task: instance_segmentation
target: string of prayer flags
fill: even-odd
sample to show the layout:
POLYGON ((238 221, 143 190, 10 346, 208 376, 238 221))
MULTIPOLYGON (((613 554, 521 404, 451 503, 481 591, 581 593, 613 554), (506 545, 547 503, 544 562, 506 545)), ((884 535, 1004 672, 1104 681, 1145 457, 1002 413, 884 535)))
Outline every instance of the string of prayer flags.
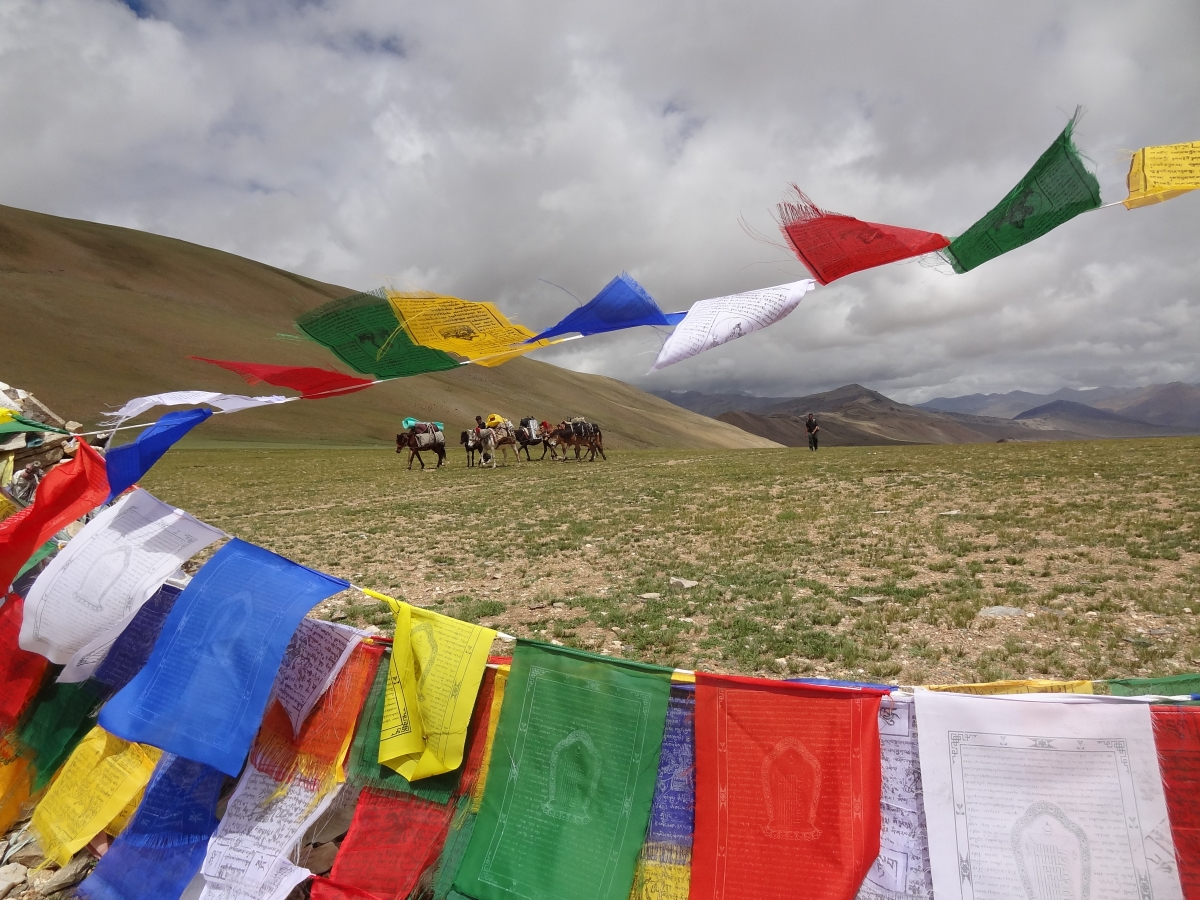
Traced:
POLYGON ((46 681, 31 705, 31 712, 17 730, 17 744, 23 755, 31 759, 33 774, 32 790, 35 794, 44 787, 78 744, 94 725, 95 711, 102 700, 94 686, 88 682, 69 684, 46 681))
POLYGON ((384 706, 378 758, 381 765, 389 766, 411 782, 456 770, 462 762, 468 728, 495 631, 412 606, 370 590, 367 594, 390 604, 396 623, 384 706))
POLYGON ((349 586, 348 582, 313 570, 235 538, 222 547, 196 574, 174 605, 145 667, 105 705, 99 721, 107 730, 126 739, 147 743, 234 775, 239 772, 264 713, 274 679, 290 638, 306 612, 319 602, 349 586))
POLYGON ((492 753, 506 764, 492 766, 474 830, 454 883, 454 890, 477 900, 515 900, 519 897, 569 898, 585 896, 598 900, 628 900, 635 867, 650 816, 670 690, 670 670, 550 645, 518 641, 492 753))
POLYGON ((878 725, 880 699, 886 692, 865 688, 849 689, 696 673, 696 811, 691 900, 728 900, 786 898, 852 899, 879 853, 881 778, 878 725), (780 879, 779 872, 804 872, 803 881, 780 879))
POLYGON ((665 314, 644 287, 625 272, 612 279, 594 298, 582 306, 572 311, 557 323, 539 334, 529 341, 546 339, 572 333, 591 335, 640 326, 672 326, 681 322, 687 313, 665 314))
POLYGON ((630 900, 689 900, 695 807, 695 760, 694 745, 695 689, 691 686, 672 685, 669 702, 648 831, 638 859, 630 900))
POLYGON ((447 835, 454 807, 430 802, 414 795, 380 794, 367 787, 360 796, 349 831, 339 850, 328 878, 314 881, 312 896, 316 900, 334 900, 361 895, 343 892, 347 888, 379 898, 406 897, 413 891, 422 875, 435 865, 447 835))
POLYGON ((177 900, 200 869, 210 836, 217 825, 216 810, 225 776, 209 766, 165 753, 155 768, 136 812, 88 877, 76 890, 81 900, 177 900))
POLYGON ((793 196, 778 205, 782 231, 793 251, 819 284, 824 285, 855 272, 942 250, 951 242, 945 237, 936 233, 869 222, 820 209, 796 185, 792 185, 793 196))
POLYGON ((193 428, 213 414, 211 410, 204 408, 167 412, 150 427, 140 433, 133 442, 111 449, 106 458, 111 500, 136 483, 167 451, 193 428))
POLYGON ((1153 694, 1169 696, 1200 694, 1200 674, 1183 674, 1158 678, 1133 678, 1108 680, 1106 684, 1111 694, 1118 696, 1133 696, 1153 694))
MULTIPOLYGON (((274 686, 275 696, 291 722, 293 734, 298 736, 304 722, 315 705, 332 685, 366 633, 334 622, 303 618, 293 635, 286 649, 274 686)), ((374 677, 374 665, 362 689, 365 694, 374 677)), ((355 701, 356 710, 362 706, 362 696, 355 701)))
POLYGON ((129 624, 116 639, 93 675, 93 680, 106 686, 114 693, 122 688, 144 667, 159 636, 169 613, 183 588, 165 582, 139 609, 129 624))
POLYGON ((0 591, 6 591, 30 557, 57 532, 104 502, 109 490, 104 459, 81 438, 76 438, 78 447, 72 459, 51 469, 39 484, 33 504, 0 522, 0 591))
POLYGON ((397 319, 402 322, 409 336, 418 345, 458 355, 463 358, 487 366, 495 365, 549 343, 543 340, 531 346, 521 346, 528 341, 536 341, 533 332, 524 326, 510 322, 494 303, 468 301, 453 297, 424 292, 402 293, 388 290, 386 294, 397 319))
POLYGON ((1060 693, 1077 694, 1095 694, 1094 683, 1089 680, 1057 681, 1048 679, 1028 679, 1026 680, 1006 680, 982 683, 939 685, 928 685, 923 688, 930 691, 978 695, 1060 693))
POLYGON ((917 721, 912 697, 894 693, 880 701, 879 715, 880 755, 882 777, 880 814, 881 824, 879 855, 866 874, 855 900, 895 900, 908 897, 928 898, 933 896, 929 854, 929 838, 925 817, 918 745, 917 721))
POLYGON ((92 840, 147 784, 160 754, 158 749, 124 741, 96 726, 77 746, 34 811, 32 824, 45 857, 64 867, 74 854, 92 840))
POLYGON ((1163 202, 1193 190, 1200 189, 1200 141, 1142 148, 1133 154, 1127 179, 1129 195, 1123 202, 1126 208, 1131 209, 1163 202))
POLYGON ((28 593, 21 633, 21 646, 65 667, 59 681, 82 681, 90 676, 113 642, 164 580, 195 554, 222 537, 224 533, 163 502, 141 489, 124 496, 89 522, 50 562, 28 593))
POLYGON ((11 593, 0 602, 0 736, 13 728, 21 714, 40 686, 47 667, 47 661, 44 656, 21 649, 18 642, 24 607, 24 599, 15 593, 11 593))
POLYGON ((1183 895, 1188 900, 1200 899, 1200 804, 1196 803, 1200 795, 1200 707, 1151 706, 1151 716, 1164 793, 1168 811, 1183 895))
POLYGON ((1073 131, 1078 115, 1077 111, 1063 131, 1016 186, 988 213, 950 243, 942 253, 957 273, 965 273, 994 258, 1033 241, 1074 217, 1101 205, 1099 184, 1094 174, 1087 169, 1073 141, 1073 131))
POLYGON ((194 356, 190 358, 218 366, 237 373, 252 385, 264 382, 280 387, 284 387, 299 391, 302 395, 301 399, 310 399, 358 392, 374 384, 373 380, 360 378, 332 370, 310 367, 286 366, 212 359, 194 356))
POLYGON ((380 378, 396 378, 457 368, 460 363, 443 351, 415 344, 396 315, 382 289, 376 293, 361 293, 329 302, 297 318, 296 325, 310 338, 328 349, 353 370, 380 378))
POLYGON ((650 371, 656 371, 775 323, 790 314, 798 305, 805 294, 817 286, 814 280, 806 279, 784 285, 699 301, 690 308, 685 317, 666 340, 650 371))
POLYGON ((105 426, 119 426, 129 419, 137 416, 157 406, 166 406, 207 404, 227 413, 251 408, 281 404, 297 399, 280 395, 262 396, 235 395, 209 391, 174 391, 130 399, 119 409, 108 414, 105 421, 105 426))
POLYGON ((935 896, 1016 897, 1125 895, 1180 900, 1182 896, 1148 703, 1116 698, 1042 694, 977 696, 919 690, 915 694, 922 780, 935 896))
POLYGON ((334 800, 340 786, 323 793, 301 781, 281 782, 258 770, 251 764, 246 767, 207 848, 201 870, 205 884, 201 897, 206 900, 284 900, 293 888, 311 875, 309 871, 291 863, 291 855, 305 833, 321 816, 334 800))
MULTIPOLYGON (((294 732, 291 720, 280 701, 270 705, 251 750, 250 761, 256 769, 277 781, 285 783, 301 782, 323 794, 332 788, 346 753, 368 689, 374 676, 381 652, 378 648, 359 644, 313 711, 304 721, 298 734, 294 732)), ((286 683, 295 680, 294 668, 290 679, 286 672, 276 679, 275 696, 296 688, 286 683)), ((318 681, 325 672, 318 670, 318 681)))

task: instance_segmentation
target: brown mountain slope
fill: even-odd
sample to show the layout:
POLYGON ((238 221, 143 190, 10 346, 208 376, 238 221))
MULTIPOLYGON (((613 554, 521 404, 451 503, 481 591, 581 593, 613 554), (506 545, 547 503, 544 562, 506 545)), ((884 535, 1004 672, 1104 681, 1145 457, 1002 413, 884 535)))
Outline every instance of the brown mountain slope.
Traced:
MULTIPOLYGON (((276 340, 277 333, 294 333, 292 321, 299 314, 352 290, 318 282, 223 252, 156 235, 0 206, 0 290, 4 343, 0 380, 31 391, 60 414, 92 425, 108 410, 135 396, 184 389, 218 390, 233 393, 288 393, 266 386, 250 387, 229 372, 186 358, 192 356, 339 368, 332 354, 313 342, 276 340)), ((603 425, 608 447, 765 447, 774 443, 680 408, 613 379, 576 373, 534 360, 518 359, 496 368, 472 366, 390 382, 353 395, 213 417, 195 433, 198 439, 306 443, 369 444, 392 439, 401 418, 408 416, 441 421, 454 433, 472 423, 474 414, 494 411, 513 419, 527 415, 553 420, 580 414, 603 425)))
POLYGON ((1094 403, 1095 407, 1116 412, 1125 417, 1170 428, 1194 430, 1200 426, 1200 386, 1191 385, 1181 382, 1173 382, 1168 384, 1152 385, 1138 391, 1094 403))

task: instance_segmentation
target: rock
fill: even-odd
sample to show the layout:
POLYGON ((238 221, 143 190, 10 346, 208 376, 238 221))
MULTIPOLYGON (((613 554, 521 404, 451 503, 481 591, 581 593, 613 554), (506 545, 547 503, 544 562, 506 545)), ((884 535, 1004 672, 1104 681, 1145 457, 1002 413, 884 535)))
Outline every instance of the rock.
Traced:
POLYGON ((1019 608, 1004 606, 993 606, 981 609, 978 615, 981 617, 995 618, 1008 617, 1025 617, 1025 611, 1019 608))
POLYGON ((22 864, 27 866, 39 864, 44 858, 44 852, 32 835, 26 834, 24 842, 20 844, 16 850, 10 853, 8 861, 22 864))
POLYGON ((333 841, 347 834, 355 810, 358 797, 357 792, 348 783, 339 792, 330 808, 318 821, 306 837, 306 843, 317 845, 333 841))
POLYGON ((307 848, 301 853, 299 865, 310 870, 316 875, 322 875, 330 871, 338 851, 338 845, 332 842, 328 842, 307 848))
POLYGON ((27 877, 27 867, 18 863, 10 863, 0 867, 0 899, 7 897, 18 888, 26 883, 27 877))
POLYGON ((640 599, 647 600, 655 600, 661 598, 661 593, 644 593, 639 595, 640 599))
POLYGON ((689 589, 698 585, 698 581, 691 580, 680 577, 672 576, 670 579, 670 585, 681 587, 685 589, 689 589))
POLYGON ((774 665, 776 669, 783 674, 787 674, 789 670, 788 662, 787 658, 782 657, 774 659, 774 665))
POLYGON ((954 510, 940 512, 939 515, 944 516, 956 516, 961 514, 961 510, 956 509, 954 510))
POLYGON ((885 598, 875 595, 864 595, 862 596, 852 596, 851 599, 863 605, 868 605, 876 603, 885 598))
POLYGON ((329 619, 334 622, 346 620, 347 616, 346 612, 342 610, 339 610, 334 612, 330 615, 329 619))
POLYGON ((94 861, 90 855, 85 852, 80 852, 64 867, 57 872, 47 881, 39 886, 38 890, 42 896, 49 896, 77 884, 83 880, 91 870, 94 861))

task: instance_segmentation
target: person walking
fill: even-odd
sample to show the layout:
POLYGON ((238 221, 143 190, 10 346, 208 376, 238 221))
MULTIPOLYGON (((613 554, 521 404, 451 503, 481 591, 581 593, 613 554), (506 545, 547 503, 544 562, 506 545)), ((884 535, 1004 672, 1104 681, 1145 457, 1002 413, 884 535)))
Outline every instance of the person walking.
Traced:
POLYGON ((808 444, 810 451, 817 451, 818 447, 819 424, 812 413, 809 413, 805 422, 805 426, 808 439, 808 444))

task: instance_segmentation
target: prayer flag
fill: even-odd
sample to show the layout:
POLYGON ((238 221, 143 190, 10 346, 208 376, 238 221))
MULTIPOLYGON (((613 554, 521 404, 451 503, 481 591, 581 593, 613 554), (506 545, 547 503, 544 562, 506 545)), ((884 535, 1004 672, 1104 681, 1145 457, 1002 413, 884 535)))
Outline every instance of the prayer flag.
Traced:
POLYGON ((453 889, 477 900, 512 900, 535 896, 544 900, 628 900, 636 863, 649 821, 670 690, 670 670, 628 661, 602 657, 560 647, 522 641, 517 644, 492 756, 505 763, 492 765, 478 818, 453 889))
POLYGON ((147 602, 142 605, 130 623, 117 638, 93 675, 95 681, 110 688, 114 693, 122 688, 143 668, 151 653, 169 613, 183 589, 170 584, 163 584, 147 602))
POLYGON ((89 677, 116 638, 164 580, 190 558, 225 534, 162 502, 142 489, 129 493, 94 518, 52 560, 27 594, 21 634, 22 648, 45 655, 52 663, 68 665, 58 680, 79 682, 89 677))
POLYGON ((36 793, 49 782, 63 762, 95 724, 95 712, 102 699, 91 683, 67 684, 49 681, 44 684, 32 704, 32 711, 18 729, 16 743, 22 754, 30 758, 33 766, 32 791, 36 793))
POLYGON ((5 592, 29 558, 58 531, 103 503, 108 491, 104 459, 81 438, 77 438, 78 448, 73 459, 54 467, 40 482, 33 504, 0 522, 0 592, 5 592))
POLYGON ((1200 707, 1152 706, 1151 715, 1160 769, 1184 900, 1200 900, 1200 771, 1200 707))
MULTIPOLYGON (((335 681, 366 633, 350 627, 316 619, 303 618, 291 638, 275 681, 274 694, 290 720, 294 735, 298 735, 311 710, 335 681)), ((374 665, 370 675, 363 687, 364 694, 369 688, 374 675, 374 665)), ((363 698, 359 696, 355 708, 361 707, 363 698)))
POLYGON ((0 735, 0 748, 5 752, 0 752, 0 833, 7 834, 12 825, 22 817, 31 794, 31 777, 28 759, 22 756, 14 755, 15 751, 10 746, 6 746, 4 738, 0 735))
POLYGON ((1050 693, 1094 694, 1094 683, 1089 680, 1059 681, 1044 679, 1030 679, 1028 680, 1013 680, 982 683, 939 685, 928 685, 924 688, 930 691, 985 695, 1050 693))
POLYGON ((666 340, 650 371, 653 372, 773 324, 792 312, 807 292, 815 288, 816 282, 810 278, 792 283, 728 296, 699 301, 692 306, 678 326, 666 340))
POLYGON ((1131 209, 1163 202, 1193 190, 1200 189, 1200 141, 1142 148, 1133 155, 1128 176, 1129 197, 1123 202, 1127 209, 1131 209))
POLYGON ((235 395, 206 391, 177 391, 135 398, 125 403, 123 407, 109 414, 105 422, 105 426, 118 426, 128 419, 139 415, 159 405, 166 406, 207 404, 227 413, 261 406, 276 405, 297 399, 280 395, 260 396, 235 395))
POLYGON ((576 332, 585 336, 645 325, 654 326, 672 326, 681 322, 687 313, 665 314, 644 287, 625 272, 613 279, 589 302, 571 312, 557 323, 529 340, 545 339, 576 332))
POLYGON ((487 722, 484 746, 480 766, 480 771, 471 793, 471 813, 476 814, 480 809, 488 775, 494 742, 508 679, 511 669, 511 663, 504 665, 498 665, 495 671, 493 694, 487 722))
POLYGON ((794 197, 778 205, 782 231, 796 255, 820 284, 825 285, 848 274, 893 262, 942 250, 950 244, 949 240, 940 234, 864 221, 818 208, 797 186, 793 185, 794 197))
POLYGON ((1159 678, 1133 678, 1109 680, 1107 685, 1111 694, 1119 696, 1132 696, 1152 694, 1171 696, 1189 694, 1200 694, 1200 673, 1195 674, 1184 674, 1159 678))
POLYGON ((511 323, 493 303, 468 301, 457 298, 429 293, 401 293, 388 290, 387 295, 397 319, 402 322, 409 335, 418 345, 454 354, 487 366, 530 351, 549 342, 541 340, 532 346, 521 346, 527 341, 537 341, 532 331, 519 324, 511 323))
POLYGON ((416 345, 397 318, 381 288, 378 293, 363 293, 332 301, 299 317, 295 323, 309 338, 325 346, 347 365, 358 372, 382 378, 395 378, 456 368, 460 364, 444 351, 416 345))
POLYGON ((201 867, 209 839, 217 824, 216 808, 226 776, 214 768, 170 754, 164 754, 155 768, 141 802, 131 820, 77 891, 82 900, 177 900, 201 867))
POLYGON ((413 782, 457 769, 462 762, 469 723, 495 631, 402 603, 375 591, 369 594, 390 604, 396 623, 382 722, 378 761, 413 782))
POLYGON ((133 442, 111 449, 106 456, 107 469, 111 500, 133 485, 177 442, 193 428, 213 414, 209 409, 200 408, 167 413, 147 429, 141 432, 133 442))
POLYGON ((695 762, 694 743, 695 689, 691 686, 672 685, 648 831, 638 859, 631 900, 689 900, 695 808, 695 762))
POLYGON ((74 750, 44 798, 38 804, 33 814, 32 825, 45 856, 61 867, 66 865, 74 854, 93 839, 147 783, 160 754, 158 749, 124 741, 96 726, 74 750))
POLYGON ((881 778, 878 721, 881 691, 797 684, 696 673, 696 813, 690 900, 771 900, 775 898, 851 900, 879 853, 881 778), (804 873, 798 880, 781 877, 783 872, 804 873))
POLYGON ((1022 179, 996 207, 950 243, 943 253, 956 272, 964 273, 1002 254, 1029 243, 1083 212, 1098 208, 1101 204, 1099 184, 1095 176, 1086 167, 1073 141, 1072 135, 1078 112, 1059 136, 1022 179))
POLYGON ((28 703, 38 690, 46 671, 47 661, 44 656, 21 649, 18 642, 25 601, 18 595, 12 592, 0 602, 0 735, 8 732, 15 724, 28 703))
POLYGON ((0 434, 49 432, 64 435, 72 435, 70 431, 52 425, 27 418, 12 411, 6 418, 0 418, 0 434))
POLYGON ((175 604, 145 667, 102 709, 101 724, 116 735, 146 743, 214 767, 230 775, 238 774, 263 716, 275 675, 291 636, 307 611, 318 602, 348 587, 348 582, 310 569, 235 538, 220 549, 193 578, 175 604))
POLYGON ((301 399, 313 399, 356 392, 375 384, 373 380, 354 377, 332 370, 310 367, 285 366, 211 359, 193 356, 192 359, 207 362, 237 373, 252 385, 262 382, 299 391, 303 395, 301 399))

